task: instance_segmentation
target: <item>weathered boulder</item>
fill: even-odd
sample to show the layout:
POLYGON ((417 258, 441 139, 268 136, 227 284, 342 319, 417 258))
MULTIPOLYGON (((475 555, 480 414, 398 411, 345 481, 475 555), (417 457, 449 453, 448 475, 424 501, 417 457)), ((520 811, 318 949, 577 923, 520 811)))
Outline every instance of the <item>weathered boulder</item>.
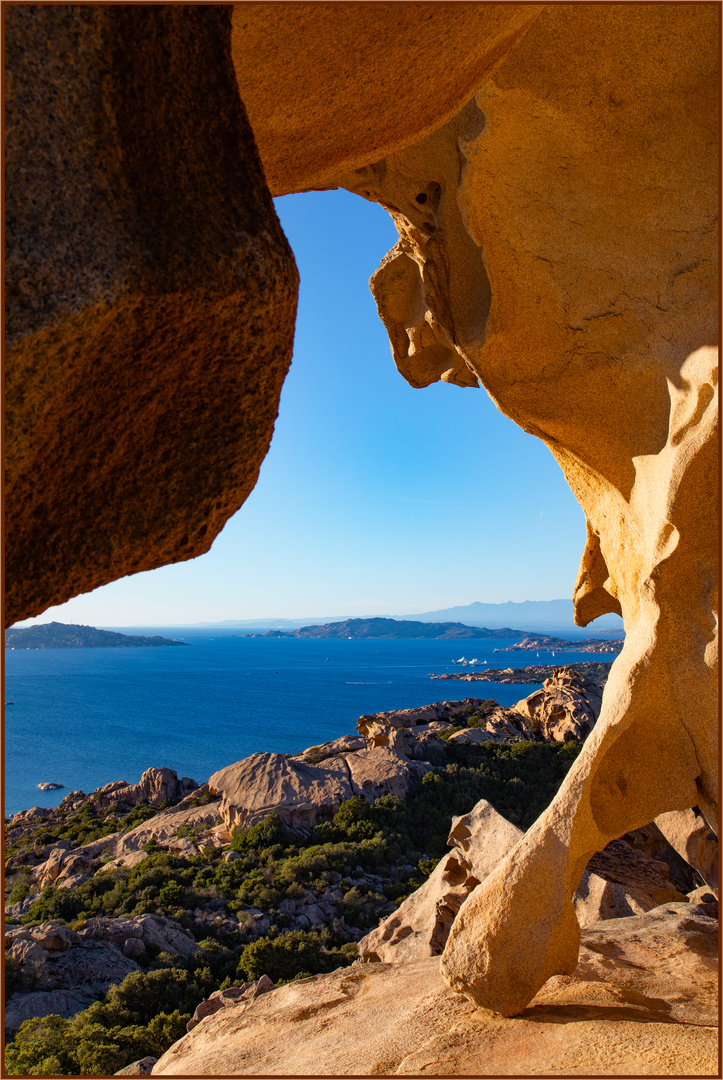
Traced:
POLYGON ((654 823, 673 848, 700 876, 704 884, 717 891, 719 886, 718 865, 718 838, 697 806, 690 809, 669 812, 658 816, 654 823))
POLYGON ((394 710, 361 716, 357 723, 357 729, 362 736, 367 737, 372 727, 376 725, 390 726, 401 729, 415 728, 419 725, 425 725, 437 721, 449 721, 460 718, 465 718, 480 710, 485 710, 489 705, 488 699, 467 698, 461 701, 448 701, 438 702, 416 708, 401 710, 394 710))
POLYGON ((76 932, 65 926, 51 921, 37 926, 30 929, 30 938, 48 952, 65 952, 72 946, 79 944, 80 938, 76 932))
MULTIPOLYGON (((143 802, 151 806, 157 806, 164 802, 168 802, 186 794, 187 790, 183 780, 179 780, 176 771, 165 767, 154 767, 144 771, 138 784, 130 785, 122 781, 115 781, 95 791, 93 796, 100 806, 107 806, 114 802, 132 805, 143 802)), ((189 778, 184 778, 187 784, 189 778)))
POLYGON ((294 760, 315 764, 332 756, 342 753, 351 752, 366 748, 367 742, 365 738, 359 735, 348 735, 324 743, 309 747, 301 753, 294 756, 294 760))
POLYGON ((33 895, 26 897, 23 901, 18 901, 12 904, 7 904, 4 909, 6 919, 18 919, 29 910, 29 909, 35 902, 37 898, 33 895))
POLYGON ((14 826, 31 822, 47 818, 52 812, 49 808, 33 807, 25 811, 20 811, 10 817, 10 821, 14 826))
POLYGON ((291 355, 298 278, 292 255, 279 226, 235 79, 230 53, 231 9, 222 5, 144 6, 15 5, 6 20, 6 346, 5 509, 8 529, 6 615, 9 624, 116 578, 201 554, 252 489, 272 434, 281 386, 291 355))
POLYGON ((74 945, 60 953, 47 953, 43 970, 40 977, 40 984, 45 983, 64 986, 73 989, 87 989, 98 994, 106 992, 112 984, 121 982, 128 973, 138 970, 138 966, 132 958, 127 957, 116 947, 105 942, 81 940, 80 944, 74 945))
MULTIPOLYGON (((504 707, 500 706, 492 710, 485 719, 484 728, 472 729, 481 731, 485 738, 479 739, 475 738, 474 741, 492 740, 502 742, 506 740, 523 741, 535 740, 536 734, 528 726, 525 716, 517 711, 517 707, 504 707)), ((467 738, 464 730, 457 734, 457 738, 467 738)))
POLYGON ((432 957, 405 964, 363 964, 286 985, 249 1003, 218 1010, 165 1052, 152 1075, 355 1075, 520 1076, 539 1075, 716 1075, 717 1063, 716 923, 689 906, 668 905, 641 917, 599 924, 583 931, 580 964, 571 976, 555 979, 538 994, 528 1011, 514 1020, 489 1015, 457 997, 439 978, 439 958, 432 957))
POLYGON ((623 886, 628 896, 638 907, 635 913, 647 911, 662 904, 682 902, 686 899, 669 880, 669 869, 665 862, 647 857, 620 838, 609 842, 604 849, 592 856, 588 863, 587 870, 613 884, 623 886))
POLYGON ((441 953, 446 943, 450 928, 459 910, 471 892, 509 852, 523 835, 522 831, 502 817, 487 800, 480 800, 470 813, 453 819, 448 843, 455 850, 443 858, 423 885, 402 902, 399 908, 360 941, 358 946, 360 958, 366 962, 383 962, 402 963, 441 953))
POLYGON ((139 851, 153 839, 165 849, 190 856, 198 854, 203 847, 222 847, 223 841, 214 831, 222 822, 218 800, 194 806, 188 805, 183 808, 173 807, 152 817, 120 836, 105 849, 106 854, 118 858, 139 851), (178 836, 179 830, 194 832, 192 837, 185 835, 178 836))
POLYGON ((162 951, 187 959, 201 952, 200 948, 192 937, 177 922, 158 915, 146 914, 127 919, 94 918, 87 920, 85 926, 79 933, 80 939, 109 942, 121 949, 125 956, 136 957, 146 954, 148 945, 155 946, 162 951))
MULTIPOLYGON (((493 741, 541 739, 547 741, 565 742, 572 739, 582 741, 588 736, 598 717, 602 700, 602 687, 573 668, 562 667, 546 680, 541 688, 510 707, 499 706, 482 709, 482 726, 464 729, 451 736, 449 740, 478 743, 493 741)), ((490 702, 485 704, 495 706, 490 702)))
POLYGON ((523 716, 527 727, 547 740, 565 742, 572 739, 582 741, 587 737, 597 721, 602 703, 602 689, 598 684, 571 668, 562 668, 544 682, 543 687, 515 704, 514 709, 523 716))
POLYGON ((417 781, 431 767, 421 762, 409 760, 404 754, 389 747, 377 747, 346 755, 345 760, 349 769, 353 795, 362 795, 369 803, 386 794, 395 795, 403 799, 408 796, 417 781))
POLYGON ((371 801, 386 793, 405 797, 418 777, 430 767, 420 762, 414 762, 385 746, 326 758, 322 765, 314 765, 278 754, 257 753, 212 775, 209 780, 210 791, 221 794, 220 813, 227 827, 250 827, 272 811, 276 812, 290 831, 307 836, 316 824, 332 818, 344 800, 358 794, 371 801))
POLYGON ((366 963, 408 963, 429 956, 440 955, 444 948, 452 920, 470 891, 463 888, 467 876, 455 854, 447 854, 438 864, 425 882, 400 904, 399 908, 358 942, 359 957, 366 963))
POLYGON ((49 854, 45 862, 35 867, 33 873, 41 887, 54 883, 61 873, 64 864, 69 854, 68 849, 64 847, 55 847, 49 854))
MULTIPOLYGON (((138 970, 138 964, 115 944, 105 940, 95 940, 54 922, 50 922, 28 929, 24 928, 11 935, 8 953, 20 964, 21 972, 32 977, 36 991, 54 991, 59 988, 77 991, 83 996, 97 996, 106 992, 111 985, 121 982, 129 972, 138 970)), ((187 944, 177 951, 186 958, 199 948, 175 927, 170 952, 181 936, 187 944)), ((22 995, 27 999, 22 1007, 25 1014, 35 1003, 43 1007, 47 998, 22 995)), ((158 933, 154 927, 155 939, 162 947, 166 947, 167 932, 158 933)), ((31 1015, 49 1015, 44 1012, 31 1015)))
POLYGON ((53 990, 51 991, 38 991, 22 994, 15 994, 6 1001, 4 1022, 6 1032, 10 1035, 14 1035, 25 1020, 53 1015, 69 1018, 89 1007, 95 999, 95 994, 76 990, 53 990))
POLYGON ((147 1056, 132 1063, 114 1074, 118 1076, 147 1076, 151 1075, 154 1066, 158 1059, 152 1056, 147 1056))
POLYGON ((345 756, 328 759, 322 767, 299 762, 279 754, 258 753, 214 773, 209 779, 210 790, 221 795, 220 813, 228 828, 252 826, 273 810, 277 813, 291 831, 307 835, 320 820, 330 819, 344 800, 350 798, 353 793, 345 756))
POLYGON ((242 1002, 248 1002, 274 989, 274 982, 266 975, 262 975, 258 980, 216 991, 197 1006, 192 1017, 187 1024, 187 1031, 192 1031, 204 1017, 211 1015, 223 1008, 233 1007, 242 1002))
POLYGON ((24 937, 14 940, 7 950, 10 956, 20 964, 24 966, 31 965, 43 964, 47 956, 46 952, 38 942, 34 941, 29 937, 24 937))

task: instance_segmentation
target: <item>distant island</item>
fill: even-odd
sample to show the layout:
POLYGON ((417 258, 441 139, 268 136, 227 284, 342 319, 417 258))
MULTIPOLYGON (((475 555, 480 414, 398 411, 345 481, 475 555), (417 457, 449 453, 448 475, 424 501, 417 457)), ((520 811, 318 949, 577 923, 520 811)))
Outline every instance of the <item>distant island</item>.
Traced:
POLYGON ((189 644, 183 641, 167 639, 159 636, 148 637, 131 635, 101 630, 88 626, 52 622, 24 628, 10 629, 5 632, 5 649, 55 649, 107 647, 112 648, 135 647, 180 646, 189 644))
POLYGON ((259 636, 277 638, 365 638, 398 639, 410 638, 427 639, 494 639, 521 640, 527 636, 526 632, 508 628, 490 629, 483 627, 475 627, 453 622, 440 623, 384 618, 352 619, 344 622, 304 626, 292 631, 273 630, 261 635, 250 634, 245 636, 259 636))

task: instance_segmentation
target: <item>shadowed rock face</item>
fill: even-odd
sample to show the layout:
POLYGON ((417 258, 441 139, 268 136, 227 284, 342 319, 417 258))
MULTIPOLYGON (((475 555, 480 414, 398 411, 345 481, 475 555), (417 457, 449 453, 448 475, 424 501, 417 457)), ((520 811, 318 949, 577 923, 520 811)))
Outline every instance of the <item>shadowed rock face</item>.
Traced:
POLYGON ((271 438, 281 385, 290 360, 297 289, 295 262, 275 215, 230 61, 230 9, 221 5, 18 5, 4 12, 7 71, 6 456, 7 624, 119 577, 201 554, 251 491, 271 438))
MULTIPOLYGON (((716 232, 717 11, 707 5, 551 5, 506 43, 455 111, 440 106, 437 127, 419 122, 416 139, 400 127, 377 133, 374 149, 353 127, 339 125, 340 98, 355 117, 375 99, 371 85, 396 86, 386 66, 394 50, 373 20, 357 28, 369 61, 362 77, 338 84, 326 112, 317 100, 313 111, 325 148, 323 185, 313 168, 276 172, 287 131, 302 124, 305 102, 257 105, 251 80, 240 79, 261 148, 276 137, 270 167, 282 191, 340 185, 388 208, 401 237, 371 281, 398 370, 416 388, 438 379, 469 387, 481 382, 504 413, 549 445, 587 517, 588 537, 575 590, 576 617, 581 626, 608 610, 623 614, 627 639, 605 689, 600 719, 552 805, 464 905, 452 927, 441 968, 452 986, 485 1007, 510 1016, 520 1011, 549 977, 574 971, 581 936, 571 899, 590 856, 614 839, 664 813, 698 805, 709 824, 717 820, 717 326, 716 232), (335 167, 328 157, 329 131, 340 133, 335 167)), ((277 62, 300 74, 312 65, 293 38, 278 40, 277 62)), ((408 115, 429 104, 424 78, 404 84, 408 115)), ((439 60, 447 10, 440 10, 432 65, 439 60)), ((234 20, 234 49, 245 39, 241 5, 234 20)))

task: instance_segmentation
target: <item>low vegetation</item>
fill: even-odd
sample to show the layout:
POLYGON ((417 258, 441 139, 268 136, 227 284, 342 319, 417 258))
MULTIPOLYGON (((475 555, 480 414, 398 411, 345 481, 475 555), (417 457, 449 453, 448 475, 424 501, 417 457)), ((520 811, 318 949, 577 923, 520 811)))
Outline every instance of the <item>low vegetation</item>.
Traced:
MULTIPOLYGON (((196 857, 181 858, 150 845, 148 857, 133 869, 116 868, 97 874, 73 889, 46 887, 21 919, 28 926, 54 919, 81 930, 91 917, 130 917, 151 912, 178 921, 199 942, 201 953, 188 961, 151 949, 137 970, 90 1007, 69 1020, 54 1016, 27 1021, 6 1048, 6 1075, 107 1075, 146 1055, 158 1056, 181 1035, 196 1006, 213 991, 267 975, 277 984, 347 966, 357 955, 355 941, 420 885, 444 854, 452 817, 468 812, 480 798, 486 798, 508 819, 525 830, 551 800, 580 748, 577 743, 449 744, 433 750, 433 766, 407 801, 387 795, 370 804, 358 796, 347 800, 331 821, 317 826, 306 841, 289 834, 276 813, 233 837, 231 861, 211 847, 196 857), (322 924, 303 929, 293 926, 292 903, 302 900, 324 903, 329 913, 322 924)), ((151 816, 153 812, 141 806, 124 816, 103 814, 85 806, 60 823, 37 823, 34 840, 38 847, 64 836, 75 844, 151 816)), ((16 864, 10 896, 28 895, 31 885, 17 844, 10 854, 16 864)), ((7 992, 32 990, 32 982, 9 957, 7 992)))

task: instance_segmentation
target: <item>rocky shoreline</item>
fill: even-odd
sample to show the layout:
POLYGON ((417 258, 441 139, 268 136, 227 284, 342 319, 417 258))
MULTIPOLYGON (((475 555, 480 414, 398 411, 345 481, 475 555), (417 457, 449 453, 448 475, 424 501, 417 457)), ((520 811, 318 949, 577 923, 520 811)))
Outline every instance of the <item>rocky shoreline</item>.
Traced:
MULTIPOLYGON (((491 682, 508 684, 517 683, 529 684, 536 683, 543 683, 548 679, 553 678, 556 672, 560 670, 560 665, 534 665, 523 668, 491 669, 437 674, 431 673, 427 676, 433 679, 446 680, 491 682)), ((566 665, 566 670, 573 670, 600 686, 604 686, 613 662, 603 662, 589 661, 566 665)))
POLYGON ((527 637, 511 646, 492 650, 496 652, 534 651, 550 651, 554 653, 558 651, 573 651, 587 653, 618 653, 622 650, 624 643, 624 637, 606 640, 592 637, 575 641, 544 635, 527 637))

